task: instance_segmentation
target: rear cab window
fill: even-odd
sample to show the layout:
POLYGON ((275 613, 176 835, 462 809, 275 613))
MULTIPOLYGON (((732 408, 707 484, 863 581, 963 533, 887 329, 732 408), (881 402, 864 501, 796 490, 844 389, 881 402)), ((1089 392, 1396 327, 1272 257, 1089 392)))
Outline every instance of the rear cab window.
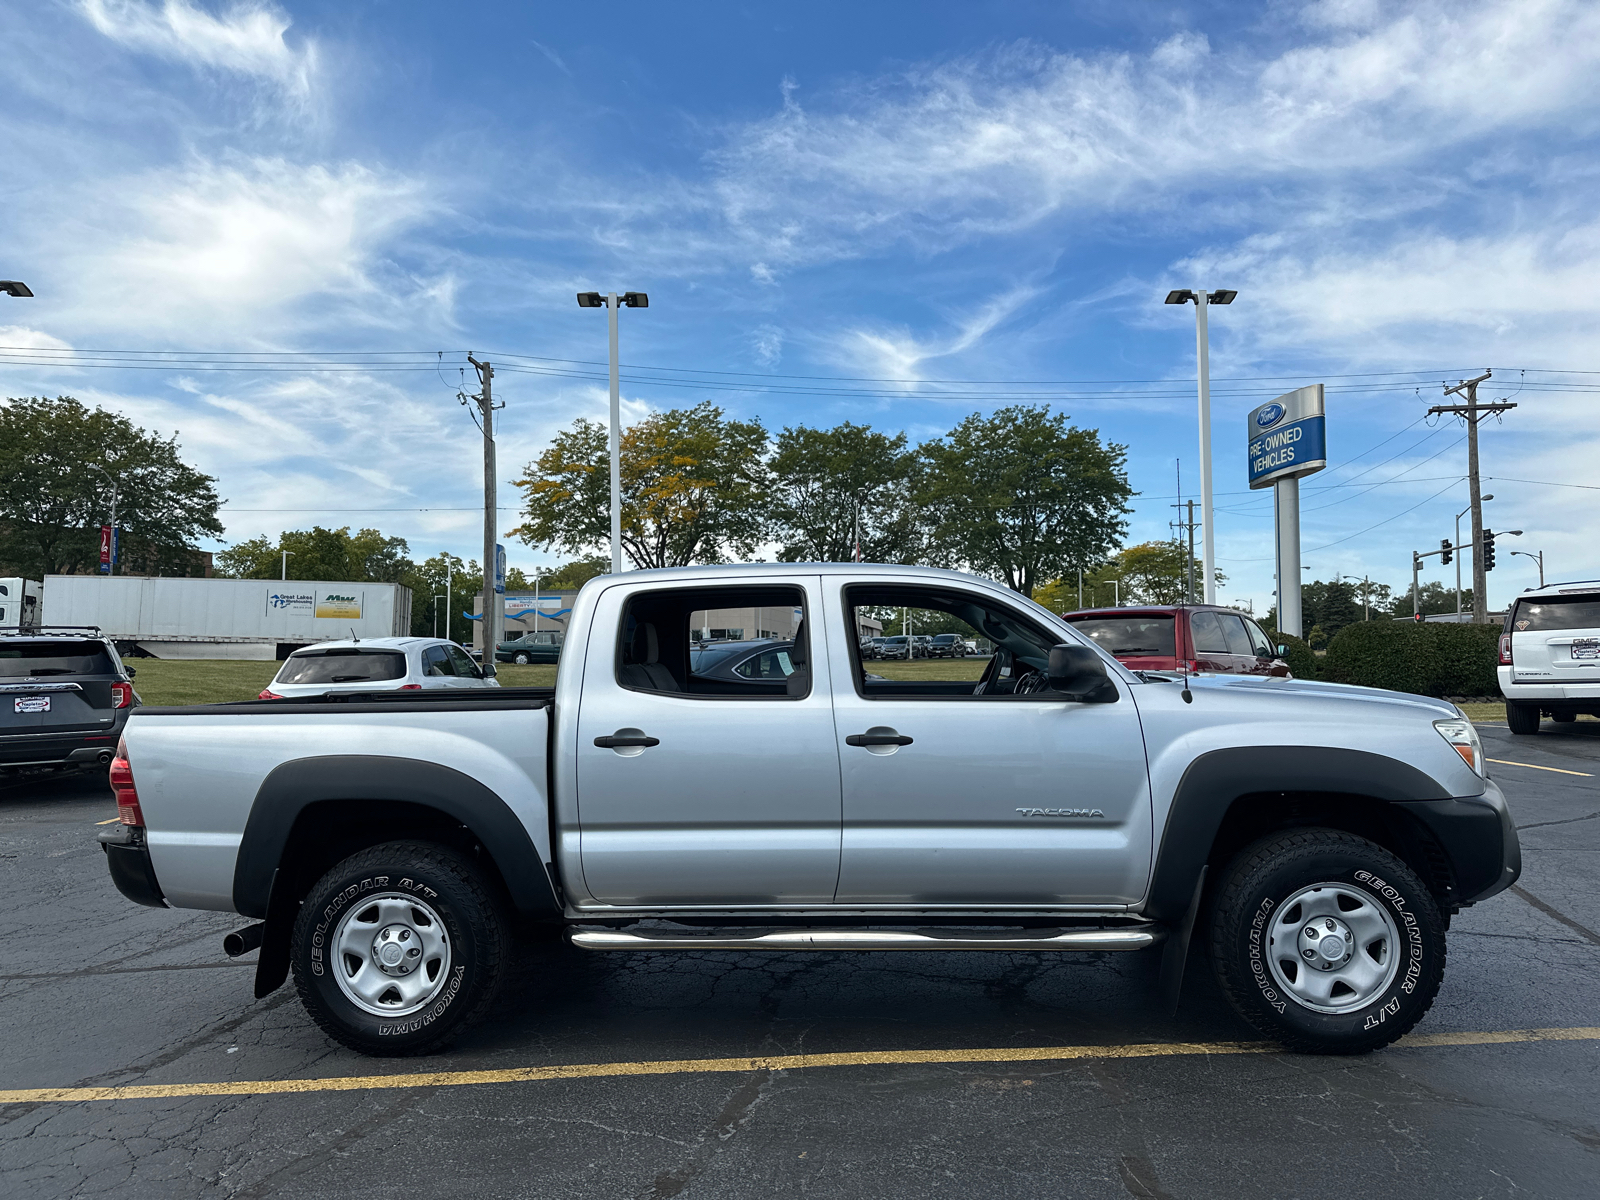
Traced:
POLYGON ((329 650, 299 651, 286 659, 274 682, 290 685, 374 682, 402 678, 406 675, 405 658, 401 652, 390 650, 364 650, 353 648, 337 648, 329 650))

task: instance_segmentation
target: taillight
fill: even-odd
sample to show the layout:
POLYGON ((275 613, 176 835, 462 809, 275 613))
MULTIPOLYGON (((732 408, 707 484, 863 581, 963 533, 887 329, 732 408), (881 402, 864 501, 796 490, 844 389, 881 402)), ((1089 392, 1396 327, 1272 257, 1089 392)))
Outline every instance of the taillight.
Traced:
POLYGON ((1513 661, 1512 654, 1512 637, 1510 633, 1503 633, 1499 639, 1499 664, 1504 665, 1512 665, 1513 661))
POLYGON ((130 683, 118 681, 111 684, 111 691, 114 709, 121 709, 131 706, 133 699, 133 688, 130 683))
POLYGON ((109 782, 116 798, 120 817, 123 824, 128 826, 143 827, 144 821, 127 753, 125 739, 121 739, 109 771, 109 782))
POLYGON ((422 685, 415 683, 408 684, 402 685, 396 690, 422 690, 422 685))
POLYGON ((284 698, 280 695, 272 692, 268 689, 263 689, 258 695, 258 699, 275 699, 284 698))

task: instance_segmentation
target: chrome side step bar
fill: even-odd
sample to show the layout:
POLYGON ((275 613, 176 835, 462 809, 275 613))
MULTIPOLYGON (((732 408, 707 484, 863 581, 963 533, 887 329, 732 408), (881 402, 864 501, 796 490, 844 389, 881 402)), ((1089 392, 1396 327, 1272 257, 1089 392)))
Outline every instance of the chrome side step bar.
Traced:
POLYGON ((752 929, 745 932, 708 934, 659 930, 632 932, 601 927, 569 926, 568 935, 572 945, 591 950, 873 950, 1135 951, 1152 947, 1166 939, 1166 927, 1153 925, 1092 929, 1028 929, 1013 931, 949 928, 910 931, 842 928, 784 929, 752 929))

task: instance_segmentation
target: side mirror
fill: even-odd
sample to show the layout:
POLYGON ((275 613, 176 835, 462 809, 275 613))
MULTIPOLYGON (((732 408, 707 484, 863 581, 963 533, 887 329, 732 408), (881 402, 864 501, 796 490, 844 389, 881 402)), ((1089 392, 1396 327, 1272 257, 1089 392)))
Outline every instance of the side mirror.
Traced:
POLYGON ((1048 662, 1048 678, 1051 690, 1071 700, 1086 703, 1103 703, 1116 702, 1120 696, 1116 687, 1109 677, 1103 663, 1095 652, 1087 647, 1073 644, 1060 644, 1051 649, 1048 662))
POLYGON ((126 673, 130 679, 135 678, 137 674, 136 669, 130 666, 125 666, 126 673))

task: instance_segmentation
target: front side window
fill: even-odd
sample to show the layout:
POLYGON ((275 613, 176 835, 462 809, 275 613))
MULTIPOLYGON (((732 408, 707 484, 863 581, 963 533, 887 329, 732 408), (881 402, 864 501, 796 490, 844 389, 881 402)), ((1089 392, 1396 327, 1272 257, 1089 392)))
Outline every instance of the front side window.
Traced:
POLYGON ((794 672, 794 666, 789 652, 786 648, 760 652, 748 658, 733 669, 735 673, 744 678, 760 680, 786 681, 794 672))
POLYGON ((276 682, 284 684, 327 684, 373 682, 401 678, 406 674, 404 654, 387 650, 364 651, 353 648, 337 648, 325 651, 303 651, 293 654, 285 661, 276 678, 276 682))
POLYGON ((1215 614, 1222 627, 1228 653, 1239 656, 1252 656, 1254 652, 1244 626, 1243 619, 1236 614, 1228 613, 1215 614))
POLYGON ((429 646, 423 652, 421 658, 422 671, 425 676, 436 677, 454 677, 455 673, 454 668, 443 646, 429 646))
POLYGON ((456 676, 463 678, 481 678, 482 674, 479 668, 465 652, 457 646, 452 645, 445 648, 456 676))
POLYGON ((1276 658, 1276 648, 1259 625, 1253 620, 1245 619, 1244 624, 1254 652, 1258 658, 1276 658))
POLYGON ((855 627, 868 618, 893 631, 885 636, 883 654, 872 659, 869 669, 857 654, 854 671, 858 691, 866 698, 940 697, 947 698, 988 698, 1037 695, 1047 699, 1046 673, 1050 649, 1068 639, 999 602, 977 593, 935 586, 851 585, 843 590, 847 617, 855 627), (935 638, 942 634, 991 649, 987 655, 965 656, 929 654, 935 638))

